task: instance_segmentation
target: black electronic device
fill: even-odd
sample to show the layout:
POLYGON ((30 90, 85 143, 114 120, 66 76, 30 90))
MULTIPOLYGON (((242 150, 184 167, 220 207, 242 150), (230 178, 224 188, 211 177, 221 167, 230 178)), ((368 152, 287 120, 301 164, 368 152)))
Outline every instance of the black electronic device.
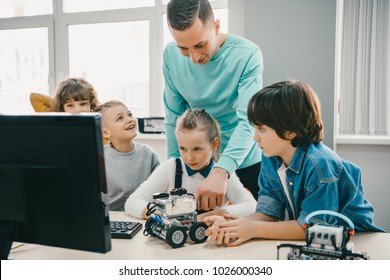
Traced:
POLYGON ((150 134, 161 134, 165 133, 164 117, 149 117, 147 118, 138 118, 138 128, 141 133, 150 134))
POLYGON ((104 253, 111 250, 111 240, 109 216, 107 207, 103 201, 103 194, 106 190, 106 182, 100 114, 90 114, 71 115, 63 113, 33 115, 0 115, 0 251, 2 260, 7 258, 13 241, 23 242, 81 250, 104 253))
POLYGON ((141 229, 142 228, 142 224, 138 222, 124 221, 110 221, 111 230, 111 234, 112 238, 126 239, 130 239, 134 237, 141 229))

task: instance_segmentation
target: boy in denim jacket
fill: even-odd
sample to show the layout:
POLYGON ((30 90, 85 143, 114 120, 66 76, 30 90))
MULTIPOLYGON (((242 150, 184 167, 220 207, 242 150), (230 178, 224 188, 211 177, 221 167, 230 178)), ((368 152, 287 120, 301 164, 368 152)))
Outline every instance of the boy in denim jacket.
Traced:
MULTIPOLYGON (((287 80, 264 88, 251 98, 248 105, 248 119, 255 128, 254 139, 263 153, 262 158, 262 166, 259 177, 260 190, 256 213, 242 218, 226 214, 224 218, 212 216, 204 220, 212 226, 207 230, 207 234, 219 244, 234 246, 253 238, 282 239, 305 239, 305 232, 303 228, 305 217, 312 212, 318 210, 331 210, 345 215, 354 223, 356 231, 384 231, 373 224, 374 210, 370 202, 364 198, 360 169, 352 163, 342 159, 333 151, 321 142, 324 134, 319 99, 311 87, 302 81, 287 80)), ((337 217, 324 215, 317 218, 331 225, 337 223, 337 217)))

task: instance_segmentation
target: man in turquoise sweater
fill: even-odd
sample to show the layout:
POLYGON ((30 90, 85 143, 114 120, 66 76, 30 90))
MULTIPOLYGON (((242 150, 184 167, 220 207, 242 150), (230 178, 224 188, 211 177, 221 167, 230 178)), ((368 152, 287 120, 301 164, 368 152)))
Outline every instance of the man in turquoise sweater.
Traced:
POLYGON ((257 200, 259 188, 257 181, 260 168, 261 153, 253 139, 253 129, 248 122, 246 110, 249 99, 262 88, 263 59, 259 47, 247 40, 237 36, 220 33, 220 23, 218 19, 214 19, 213 11, 208 0, 171 0, 167 7, 167 14, 169 29, 175 41, 168 44, 163 52, 163 71, 165 80, 164 99, 166 132, 168 157, 179 157, 178 147, 175 137, 176 120, 187 108, 203 108, 219 122, 222 131, 221 156, 208 177, 198 188, 196 195, 200 209, 207 210, 222 205, 229 175, 236 171, 244 186, 248 188, 257 200))

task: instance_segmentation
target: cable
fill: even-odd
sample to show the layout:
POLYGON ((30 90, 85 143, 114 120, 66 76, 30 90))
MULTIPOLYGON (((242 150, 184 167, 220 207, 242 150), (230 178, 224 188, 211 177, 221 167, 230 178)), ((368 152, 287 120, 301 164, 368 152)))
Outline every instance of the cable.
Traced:
POLYGON ((153 202, 149 202, 147 206, 147 209, 146 216, 149 216, 155 212, 157 207, 157 204, 153 202))

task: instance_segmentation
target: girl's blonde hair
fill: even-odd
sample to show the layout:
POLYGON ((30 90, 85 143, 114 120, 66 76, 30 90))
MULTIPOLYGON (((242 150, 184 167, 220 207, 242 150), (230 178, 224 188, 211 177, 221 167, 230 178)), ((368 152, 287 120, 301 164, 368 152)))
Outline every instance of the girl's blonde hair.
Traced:
POLYGON ((51 109, 51 111, 56 112, 64 112, 64 105, 71 99, 76 101, 85 100, 89 100, 92 112, 99 104, 98 97, 97 99, 97 94, 93 86, 87 81, 83 78, 79 78, 75 77, 76 78, 69 78, 59 83, 57 87, 56 92, 51 109))
POLYGON ((95 108, 94 112, 100 113, 102 114, 108 109, 117 106, 123 106, 127 108, 127 107, 123 102, 116 100, 109 100, 111 101, 107 101, 100 105, 95 108))
POLYGON ((219 160, 220 154, 220 144, 221 136, 220 127, 217 121, 203 109, 199 109, 195 108, 196 109, 189 109, 184 112, 177 120, 176 127, 176 132, 179 130, 192 130, 196 129, 207 132, 208 140, 211 145, 213 145, 216 136, 218 140, 217 147, 214 151, 212 156, 215 161, 219 160))

